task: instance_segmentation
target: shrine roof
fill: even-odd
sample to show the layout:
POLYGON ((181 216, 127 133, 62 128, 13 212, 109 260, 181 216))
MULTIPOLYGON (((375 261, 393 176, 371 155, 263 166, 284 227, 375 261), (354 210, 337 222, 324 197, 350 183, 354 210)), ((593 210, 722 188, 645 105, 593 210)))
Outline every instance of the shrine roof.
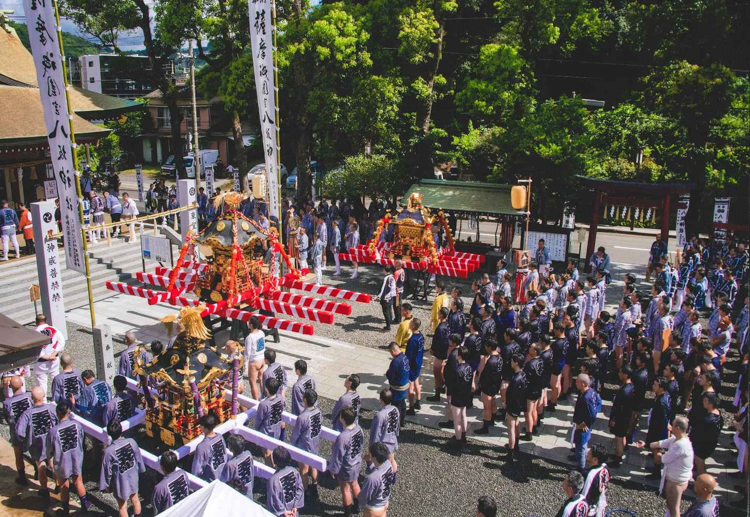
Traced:
POLYGON ((418 193, 422 195, 422 205, 428 208, 448 211, 481 215, 523 217, 523 213, 512 208, 511 201, 511 185, 490 183, 468 182, 441 180, 421 180, 417 183, 413 184, 403 196, 401 203, 404 207, 412 193, 418 193))
POLYGON ((669 194, 679 194, 688 193, 696 186, 691 183, 656 183, 634 182, 615 180, 608 180, 581 176, 577 176, 584 184, 594 187, 599 190, 608 190, 611 192, 627 192, 636 193, 640 195, 652 193, 660 195, 669 194))

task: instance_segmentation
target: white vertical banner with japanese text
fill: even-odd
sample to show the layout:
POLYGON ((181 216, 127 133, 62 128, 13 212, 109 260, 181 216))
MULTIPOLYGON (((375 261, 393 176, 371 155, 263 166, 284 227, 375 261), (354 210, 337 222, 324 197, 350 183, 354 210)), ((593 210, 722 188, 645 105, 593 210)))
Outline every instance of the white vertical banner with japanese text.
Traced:
POLYGON ((138 192, 138 201, 143 203, 144 199, 144 188, 143 177, 142 164, 135 164, 134 168, 135 168, 136 179, 138 192))
POLYGON ((55 177, 60 205, 67 268, 85 274, 85 265, 79 208, 73 159, 70 118, 66 97, 63 58, 58 40, 60 33, 56 24, 55 7, 53 0, 24 0, 25 15, 43 108, 52 165, 55 177))
POLYGON ((56 206, 53 200, 31 203, 31 209, 35 251, 43 313, 47 319, 47 323, 59 329, 67 339, 67 331, 65 315, 65 306, 63 294, 62 265, 59 254, 57 238, 48 239, 49 232, 57 233, 57 226, 54 216, 56 206))
POLYGON ((213 194, 215 189, 214 183, 215 185, 215 175, 214 166, 206 166, 205 171, 206 195, 210 198, 213 194))
POLYGON ((272 0, 248 0, 249 6, 249 17, 256 89, 264 152, 269 200, 269 216, 274 215, 280 219, 280 207, 277 158, 278 148, 277 138, 275 94, 276 90, 274 71, 272 10, 273 6, 272 0))
MULTIPOLYGON (((731 198, 715 198, 713 222, 716 223, 727 223, 729 214, 731 198)), ((720 242, 724 242, 727 234, 726 230, 714 230, 714 239, 720 242)))
POLYGON ((690 201, 690 195, 688 194, 680 196, 678 206, 676 218, 676 229, 677 247, 684 247, 687 241, 686 230, 686 216, 689 209, 690 201))
MULTIPOLYGON (((195 206, 197 194, 195 184, 195 180, 189 179, 184 180, 178 180, 178 192, 180 197, 178 199, 180 207, 195 206)), ((184 211, 179 213, 180 221, 180 231, 183 243, 187 242, 186 239, 188 232, 198 233, 198 221, 197 206, 193 209, 184 211)))

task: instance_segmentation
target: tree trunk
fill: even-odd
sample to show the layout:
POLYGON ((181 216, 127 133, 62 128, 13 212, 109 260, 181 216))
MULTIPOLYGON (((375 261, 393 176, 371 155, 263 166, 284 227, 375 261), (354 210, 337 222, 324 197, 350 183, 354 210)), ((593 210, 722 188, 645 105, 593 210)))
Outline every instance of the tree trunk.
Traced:
POLYGON ((249 183, 247 174, 249 171, 247 163, 247 157, 244 146, 242 131, 242 126, 240 117, 238 113, 234 112, 232 115, 232 130, 234 141, 234 152, 235 150, 234 166, 239 169, 240 174, 241 187, 244 193, 249 190, 249 183))
POLYGON ((442 22, 439 22, 438 37, 438 44, 436 53, 434 66, 427 79, 428 89, 428 94, 423 115, 419 123, 423 135, 417 149, 418 163, 418 174, 420 177, 427 178, 431 177, 433 173, 432 152, 432 146, 426 137, 430 133, 431 117, 434 101, 434 87, 435 79, 438 74, 440 64, 441 64, 445 31, 442 22))
POLYGON ((307 196, 311 193, 310 147, 310 140, 309 131, 305 124, 301 126, 299 131, 296 149, 297 183, 297 189, 296 196, 297 202, 300 206, 307 200, 307 196))
MULTIPOLYGON (((690 205, 685 220, 686 235, 689 237, 700 232, 702 228, 702 207, 706 190, 706 180, 707 150, 703 148, 699 148, 692 151, 694 156, 692 172, 691 176, 694 184, 694 188, 691 192, 690 205)), ((663 215, 668 216, 668 214, 663 215)))
POLYGON ((183 145, 183 140, 181 132, 181 123, 184 118, 182 112, 178 106, 176 96, 171 92, 164 92, 163 98, 169 112, 171 127, 171 136, 172 148, 175 159, 175 166, 178 177, 182 179, 187 178, 183 158, 184 150, 182 149, 183 145))

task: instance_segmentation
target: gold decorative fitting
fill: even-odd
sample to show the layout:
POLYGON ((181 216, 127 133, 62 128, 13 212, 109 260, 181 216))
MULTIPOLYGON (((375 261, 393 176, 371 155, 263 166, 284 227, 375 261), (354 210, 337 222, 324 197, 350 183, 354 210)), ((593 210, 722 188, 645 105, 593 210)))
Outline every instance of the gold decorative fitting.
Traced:
POLYGON ((250 230, 250 226, 247 221, 242 221, 241 223, 241 227, 244 231, 249 232, 250 230))
POLYGON ((206 364, 207 360, 207 358, 205 354, 203 353, 199 353, 196 357, 197 361, 202 364, 206 364))
POLYGON ((172 366, 176 365, 179 361, 179 356, 176 354, 174 354, 170 359, 170 363, 172 366))
POLYGON ((216 291, 212 291, 210 294, 210 297, 213 302, 218 302, 222 300, 223 298, 222 294, 220 292, 216 291))
POLYGON ((222 232, 226 227, 225 223, 222 221, 220 221, 217 225, 216 227, 217 231, 222 232))

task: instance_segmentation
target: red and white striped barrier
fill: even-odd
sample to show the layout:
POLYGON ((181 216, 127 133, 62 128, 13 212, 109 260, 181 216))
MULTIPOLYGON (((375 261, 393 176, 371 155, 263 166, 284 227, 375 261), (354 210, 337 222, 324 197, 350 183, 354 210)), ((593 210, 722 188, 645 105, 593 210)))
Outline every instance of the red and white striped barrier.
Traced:
POLYGON ((287 285, 289 288, 326 296, 348 300, 363 303, 371 303, 371 296, 368 294, 350 291, 333 287, 321 285, 319 286, 314 284, 301 282, 302 281, 294 281, 287 285))
POLYGON ((143 298, 150 298, 159 295, 159 292, 140 287, 132 286, 127 284, 109 281, 105 281, 105 285, 108 290, 143 298))
POLYGON ((351 248, 348 253, 339 253, 339 260, 350 261, 355 261, 363 263, 375 263, 375 256, 369 254, 368 250, 357 248, 351 248))
POLYGON ((450 265, 443 265, 438 264, 434 265, 430 265, 427 270, 432 274, 452 277, 459 278, 468 278, 468 270, 454 267, 450 265))
MULTIPOLYGON (((169 278, 164 276, 141 272, 140 271, 135 273, 136 278, 140 281, 147 284, 154 285, 166 288, 169 286, 169 278)), ((182 288, 191 291, 195 288, 194 274, 189 274, 183 279, 179 279, 175 281, 175 287, 182 288)))
POLYGON ((485 255, 463 252, 449 251, 445 253, 445 256, 449 256, 458 259, 464 259, 477 260, 481 263, 484 263, 486 259, 485 255))
POLYGON ((317 298, 310 297, 300 294, 275 291, 269 299, 276 300, 287 303, 309 308, 326 311, 347 316, 351 315, 352 307, 348 304, 317 298))
POLYGON ((276 301, 263 298, 257 298, 257 308, 276 313, 283 314, 326 324, 331 324, 335 321, 333 313, 289 304, 284 302, 276 301))
MULTIPOLYGON (((182 270, 177 273, 177 280, 185 280, 189 278, 193 278, 197 273, 192 270, 182 270)), ((168 278, 172 270, 169 268, 158 266, 155 270, 155 274, 161 276, 165 276, 168 278)))
POLYGON ((268 327, 298 333, 305 335, 314 335, 314 327, 310 324, 290 321, 246 311, 235 309, 227 309, 225 313, 225 317, 246 322, 254 315, 258 317, 260 322, 268 327))
MULTIPOLYGON (((204 263, 184 261, 182 265, 182 269, 187 269, 199 274, 208 268, 208 264, 204 263)), ((157 268, 157 275, 159 271, 159 268, 157 268)), ((172 270, 167 270, 170 271, 172 270)))
MULTIPOLYGON (((402 263, 403 269, 422 270, 427 269, 427 262, 417 262, 404 260, 402 263)), ((382 258, 377 262, 383 266, 390 266, 395 267, 395 259, 389 259, 382 258)))

